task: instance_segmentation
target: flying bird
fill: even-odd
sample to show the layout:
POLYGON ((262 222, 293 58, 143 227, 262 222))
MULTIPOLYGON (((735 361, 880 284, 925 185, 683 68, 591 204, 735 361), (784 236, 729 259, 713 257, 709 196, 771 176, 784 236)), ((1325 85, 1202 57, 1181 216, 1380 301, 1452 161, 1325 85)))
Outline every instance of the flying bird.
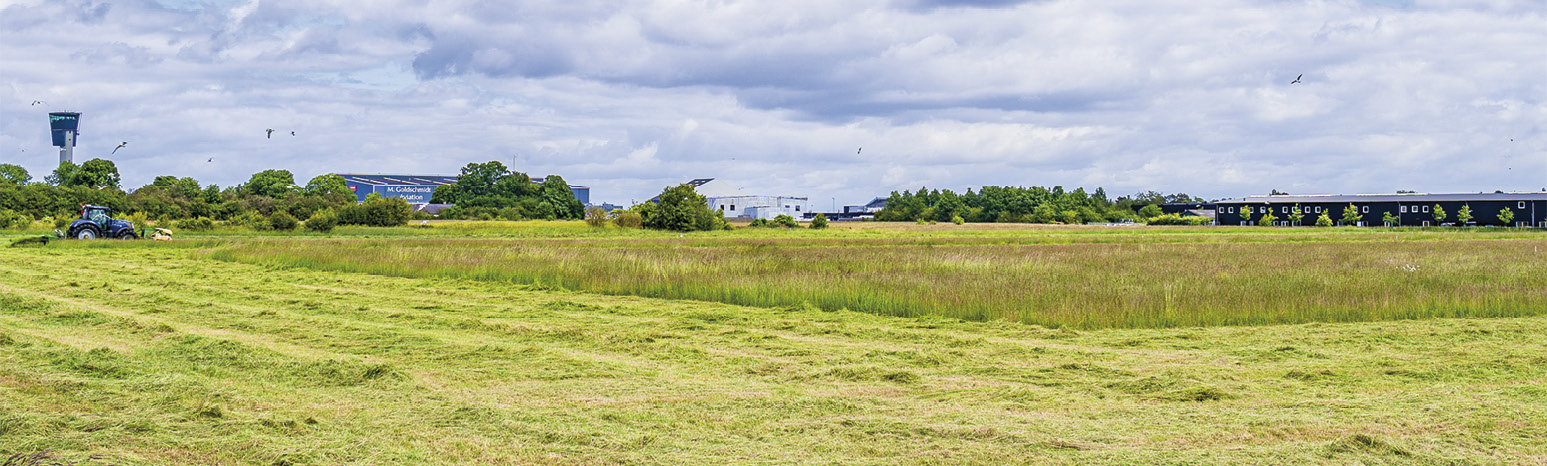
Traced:
POLYGON ((33 106, 41 104, 46 104, 46 102, 44 101, 38 100, 34 100, 31 105, 33 106))
POLYGON ((207 158, 207 163, 212 163, 213 159, 214 158, 209 158, 208 160, 207 158))
POLYGON ((290 132, 291 136, 296 136, 296 135, 295 131, 292 131, 290 132))
POLYGON ((122 148, 126 146, 127 142, 125 141, 123 142, 117 146, 115 148, 110 154, 115 154, 117 150, 122 148))
POLYGON ((862 148, 861 146, 857 151, 857 154, 861 153, 863 149, 862 148))
POLYGON ((1299 74, 1291 83, 1292 84, 1301 83, 1301 79, 1303 76, 1303 74, 1299 74))
POLYGON ((267 138, 271 138, 272 137, 272 133, 276 130, 272 129, 266 129, 266 136, 267 138))

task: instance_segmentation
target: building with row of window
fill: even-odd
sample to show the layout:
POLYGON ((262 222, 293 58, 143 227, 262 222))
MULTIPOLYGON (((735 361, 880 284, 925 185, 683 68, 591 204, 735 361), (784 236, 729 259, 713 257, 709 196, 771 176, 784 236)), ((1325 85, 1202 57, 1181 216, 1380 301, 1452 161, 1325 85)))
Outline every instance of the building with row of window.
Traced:
POLYGON ((1219 225, 1258 225, 1265 214, 1272 213, 1273 225, 1296 225, 1289 217, 1297 212, 1303 215, 1298 225, 1312 225, 1323 214, 1342 225, 1345 209, 1355 209, 1355 226, 1442 226, 1459 225, 1484 226, 1528 226, 1547 227, 1547 192, 1497 193, 1354 195, 1268 195, 1222 200, 1215 203, 1215 217, 1219 225), (1463 223, 1457 216, 1462 208, 1470 209, 1471 219, 1463 223), (1388 216, 1396 222, 1386 222, 1388 216))

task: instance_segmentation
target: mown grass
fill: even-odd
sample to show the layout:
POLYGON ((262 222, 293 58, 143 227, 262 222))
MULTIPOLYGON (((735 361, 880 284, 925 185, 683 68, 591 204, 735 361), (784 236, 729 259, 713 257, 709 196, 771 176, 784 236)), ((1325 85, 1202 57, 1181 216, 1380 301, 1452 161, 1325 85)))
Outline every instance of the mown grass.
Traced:
POLYGON ((121 247, 0 248, 0 402, 0 457, 49 451, 60 460, 124 464, 1537 464, 1547 461, 1547 317, 1201 328, 1077 331, 1000 321, 972 322, 936 317, 902 318, 798 308, 764 308, 581 293, 456 278, 404 278, 210 261, 182 249, 136 242, 121 247))
POLYGON ((1368 321, 1445 317, 1508 317, 1547 314, 1547 240, 1540 231, 1496 229, 1398 231, 1361 229, 1004 227, 962 229, 864 224, 829 234, 805 231, 737 231, 678 238, 640 235, 607 238, 563 237, 512 239, 421 238, 245 241, 213 251, 210 257, 231 261, 410 277, 448 277, 548 286, 612 294, 709 301, 765 307, 808 306, 828 310, 842 309, 896 316, 938 316, 974 320, 1006 320, 1053 327, 1098 328, 1140 328, 1368 321))

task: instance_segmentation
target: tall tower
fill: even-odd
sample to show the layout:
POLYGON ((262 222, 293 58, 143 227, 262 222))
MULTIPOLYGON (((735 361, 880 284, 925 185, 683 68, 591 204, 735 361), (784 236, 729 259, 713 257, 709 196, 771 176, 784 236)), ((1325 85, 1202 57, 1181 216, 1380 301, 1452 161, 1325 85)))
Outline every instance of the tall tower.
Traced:
POLYGON ((51 112, 49 116, 52 135, 53 145, 60 148, 60 161, 73 163, 73 152, 78 132, 78 126, 80 113, 74 112, 51 112))

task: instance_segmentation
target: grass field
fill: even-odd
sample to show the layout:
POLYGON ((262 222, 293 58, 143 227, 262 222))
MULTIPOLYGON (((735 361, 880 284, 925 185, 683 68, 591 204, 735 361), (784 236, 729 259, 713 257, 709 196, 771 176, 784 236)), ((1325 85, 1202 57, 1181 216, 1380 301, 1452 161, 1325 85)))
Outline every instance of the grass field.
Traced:
POLYGON ((449 277, 552 286, 611 294, 699 300, 764 307, 791 306, 909 316, 931 315, 972 320, 1008 320, 1054 327, 1095 328, 1147 328, 1389 320, 1438 317, 1514 317, 1547 313, 1547 240, 1541 232, 1482 229, 1417 232, 1363 229, 1131 228, 988 226, 930 226, 861 224, 836 232, 753 230, 677 237, 641 232, 630 237, 569 235, 540 238, 418 238, 249 241, 211 254, 221 260, 422 278, 449 277))
MULTIPOLYGON (((1440 318, 1356 323, 1092 330, 1058 329, 998 319, 971 321, 936 316, 898 317, 795 306, 751 306, 581 292, 474 277, 404 277, 210 259, 220 250, 257 251, 336 240, 215 237, 171 242, 72 242, 31 249, 0 249, 0 458, 49 450, 56 459, 101 464, 1547 464, 1547 319, 1538 307, 1511 318, 1440 318)), ((1058 230, 943 232, 922 226, 880 231, 868 227, 822 235, 791 231, 687 236, 555 228, 534 239, 558 250, 606 250, 601 234, 644 251, 715 247, 714 242, 759 241, 769 246, 730 244, 723 249, 845 247, 886 250, 909 234, 934 247, 1082 247, 1112 243, 1124 248, 1313 246, 1410 245, 1407 258, 1427 262, 1473 240, 1485 246, 1539 243, 1539 232, 1464 233, 1397 232, 1398 237, 1331 231, 1230 230, 1215 236, 1194 230, 1160 230, 1149 243, 1121 239, 1121 233, 1058 230)), ((1419 270, 1459 271, 1443 264, 1478 260, 1462 256, 1420 264, 1419 270)), ((363 238, 344 245, 361 254, 393 246, 363 238)), ((490 229, 482 241, 506 247, 515 235, 490 229)))

